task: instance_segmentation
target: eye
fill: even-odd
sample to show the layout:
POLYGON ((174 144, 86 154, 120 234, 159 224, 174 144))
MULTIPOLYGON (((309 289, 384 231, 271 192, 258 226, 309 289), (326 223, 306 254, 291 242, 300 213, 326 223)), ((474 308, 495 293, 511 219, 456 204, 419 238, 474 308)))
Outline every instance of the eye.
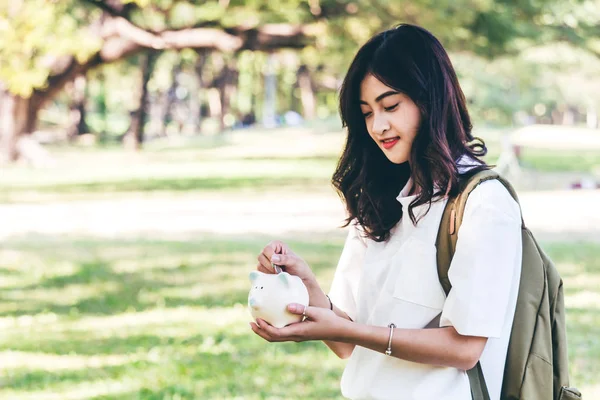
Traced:
POLYGON ((260 288, 261 289, 263 289, 262 285, 260 288))
POLYGON ((373 113, 371 112, 365 112, 367 113, 363 113, 363 117, 366 118, 367 118, 373 113))
POLYGON ((385 111, 392 111, 400 104, 398 103, 395 104, 389 107, 384 107, 385 111))

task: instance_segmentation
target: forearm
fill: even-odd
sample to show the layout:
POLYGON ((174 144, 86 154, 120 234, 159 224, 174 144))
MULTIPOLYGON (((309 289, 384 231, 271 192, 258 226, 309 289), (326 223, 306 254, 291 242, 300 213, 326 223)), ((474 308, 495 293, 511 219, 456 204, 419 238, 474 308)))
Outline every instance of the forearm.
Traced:
MULTIPOLYGON (((310 306, 325 308, 329 309, 333 305, 333 310, 336 315, 350 322, 351 320, 347 314, 334 305, 329 303, 330 301, 316 281, 307 287, 309 290, 310 302, 310 306)), ((340 358, 344 359, 349 357, 354 349, 355 345, 351 343, 324 340, 323 342, 340 358)))
MULTIPOLYGON (((423 329, 394 329, 391 348, 393 357, 418 363, 442 366, 447 366, 465 370, 472 368, 477 362, 488 338, 459 335, 453 327, 445 328, 423 329)), ((347 322, 341 331, 339 340, 354 345, 364 347, 382 353, 387 349, 390 331, 389 327, 379 327, 347 322)))

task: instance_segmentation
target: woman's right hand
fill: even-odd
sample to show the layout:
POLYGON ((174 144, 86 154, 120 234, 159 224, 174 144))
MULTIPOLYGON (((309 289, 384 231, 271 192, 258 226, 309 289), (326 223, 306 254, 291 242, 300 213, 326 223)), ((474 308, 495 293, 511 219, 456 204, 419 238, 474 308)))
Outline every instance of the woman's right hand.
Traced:
POLYGON ((288 245, 283 242, 275 240, 269 243, 262 251, 258 257, 258 263, 257 267, 258 271, 271 274, 278 273, 273 269, 273 264, 284 267, 285 272, 300 277, 308 289, 316 286, 316 278, 311 269, 305 261, 291 250, 288 245))

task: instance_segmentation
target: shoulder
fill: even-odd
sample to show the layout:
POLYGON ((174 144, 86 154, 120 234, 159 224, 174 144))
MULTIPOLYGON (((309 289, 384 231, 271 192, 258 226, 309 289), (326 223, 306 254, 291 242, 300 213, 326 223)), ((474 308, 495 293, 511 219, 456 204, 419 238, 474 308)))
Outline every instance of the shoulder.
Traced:
POLYGON ((353 221, 349 226, 348 239, 357 243, 366 248, 368 238, 365 232, 363 227, 357 221, 353 221))
POLYGON ((465 217, 477 211, 483 211, 487 213, 499 214, 511 219, 521 220, 520 205, 514 200, 509 192, 506 188, 500 181, 493 179, 481 183, 470 193, 465 208, 465 217))

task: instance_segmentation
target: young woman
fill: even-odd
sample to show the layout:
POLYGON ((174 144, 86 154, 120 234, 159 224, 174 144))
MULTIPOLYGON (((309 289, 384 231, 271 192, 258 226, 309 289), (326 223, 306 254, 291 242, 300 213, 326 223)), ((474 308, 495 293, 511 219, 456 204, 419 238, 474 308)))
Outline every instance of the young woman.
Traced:
POLYGON ((499 181, 487 181, 479 185, 469 196, 449 273, 452 289, 446 298, 437 274, 435 242, 442 214, 449 196, 455 195, 466 173, 488 168, 480 158, 487 150, 483 142, 473 137, 465 99, 448 56, 439 41, 424 28, 404 24, 375 36, 358 51, 349 69, 340 93, 340 112, 348 133, 346 145, 333 177, 333 183, 347 205, 349 232, 328 297, 321 288, 307 263, 281 241, 270 242, 258 257, 258 271, 274 273, 272 264, 284 266, 287 272, 301 277, 309 290, 310 307, 290 304, 289 311, 307 316, 304 322, 277 329, 260 320, 250 325, 256 334, 271 342, 322 340, 340 357, 349 359, 341 381, 342 395, 352 399, 405 399, 468 400, 471 395, 466 371, 480 361, 491 400, 499 400, 508 343, 515 310, 521 266, 521 219, 519 207, 499 181))

